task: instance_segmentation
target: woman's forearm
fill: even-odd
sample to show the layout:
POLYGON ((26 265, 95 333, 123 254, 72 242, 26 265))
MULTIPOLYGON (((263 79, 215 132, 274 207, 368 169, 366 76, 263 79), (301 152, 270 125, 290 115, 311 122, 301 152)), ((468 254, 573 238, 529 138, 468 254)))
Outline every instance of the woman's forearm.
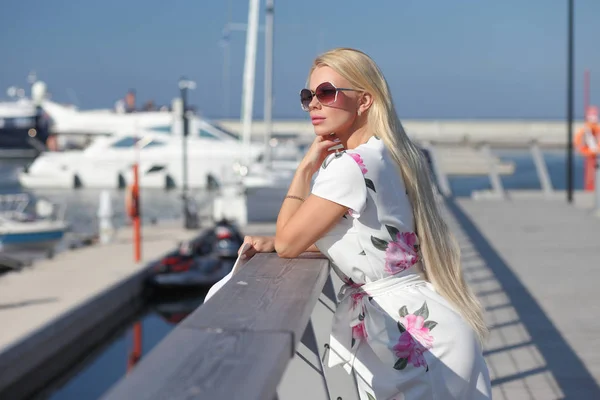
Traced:
MULTIPOLYGON (((302 199, 306 199, 310 193, 310 186, 312 175, 309 170, 299 167, 293 178, 287 193, 288 196, 294 196, 299 197, 302 199)), ((286 197, 283 201, 281 208, 278 215, 276 227, 276 232, 281 233, 291 218, 298 210, 301 206, 303 201, 295 198, 290 198, 286 197)))
POLYGON ((320 251, 314 243, 313 245, 311 245, 307 250, 306 248, 306 252, 320 252, 320 251))

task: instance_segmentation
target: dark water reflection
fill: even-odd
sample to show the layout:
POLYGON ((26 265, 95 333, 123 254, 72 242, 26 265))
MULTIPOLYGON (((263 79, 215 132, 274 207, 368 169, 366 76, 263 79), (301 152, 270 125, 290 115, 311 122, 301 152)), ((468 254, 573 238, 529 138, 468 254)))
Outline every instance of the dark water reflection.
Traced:
MULTIPOLYGON (((56 400, 87 400, 97 399, 101 396, 113 385, 126 375, 129 356, 133 348, 133 324, 127 330, 105 345, 98 355, 80 367, 79 371, 70 374, 69 380, 50 395, 49 399, 56 400)), ((139 320, 142 327, 142 357, 150 351, 182 320, 202 304, 206 293, 203 289, 198 291, 181 293, 163 294, 152 299, 143 312, 139 320)))

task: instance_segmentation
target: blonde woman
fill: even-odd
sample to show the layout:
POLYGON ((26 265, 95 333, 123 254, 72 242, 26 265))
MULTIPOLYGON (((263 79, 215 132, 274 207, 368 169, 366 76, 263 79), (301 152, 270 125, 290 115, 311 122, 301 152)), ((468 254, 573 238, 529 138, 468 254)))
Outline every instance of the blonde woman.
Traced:
POLYGON ((432 181, 424 157, 407 136, 398 118, 386 80, 372 59, 360 51, 340 47, 325 53, 315 60, 310 71, 309 88, 300 92, 301 107, 310 114, 316 137, 296 172, 279 212, 275 237, 246 237, 244 242, 253 245, 241 257, 251 257, 254 253, 276 251, 281 257, 292 258, 306 251, 320 251, 329 258, 336 273, 345 283, 341 290, 330 341, 329 366, 340 365, 355 374, 362 400, 381 399, 485 399, 491 397, 489 376, 480 345, 486 333, 480 306, 465 282, 461 271, 459 249, 442 217, 434 196, 432 181))

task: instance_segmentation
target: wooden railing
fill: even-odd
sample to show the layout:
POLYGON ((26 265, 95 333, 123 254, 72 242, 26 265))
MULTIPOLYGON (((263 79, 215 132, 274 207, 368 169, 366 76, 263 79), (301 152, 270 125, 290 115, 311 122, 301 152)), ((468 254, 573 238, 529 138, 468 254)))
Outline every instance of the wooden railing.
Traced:
MULTIPOLYGON (((309 321, 317 303, 324 304, 330 319, 336 302, 320 298, 329 276, 329 261, 319 253, 305 253, 295 259, 281 259, 275 254, 257 254, 216 294, 183 321, 137 365, 135 369, 114 386, 103 398, 107 400, 144 399, 219 399, 270 400, 278 397, 278 388, 290 360, 299 355, 311 370, 317 371, 317 375, 324 376, 321 365, 309 365, 319 358, 314 332, 312 337, 314 357, 298 354, 300 340, 308 331, 309 321)), ((301 376, 294 376, 300 389, 294 398, 307 398, 301 387, 310 384, 301 376)), ((331 398, 330 393, 321 398, 331 398)))

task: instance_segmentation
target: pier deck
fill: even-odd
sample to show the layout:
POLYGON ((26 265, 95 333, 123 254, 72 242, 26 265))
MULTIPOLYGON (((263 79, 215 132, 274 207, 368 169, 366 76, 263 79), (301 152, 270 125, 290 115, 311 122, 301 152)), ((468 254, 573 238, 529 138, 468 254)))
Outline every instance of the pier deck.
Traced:
POLYGON ((463 266, 469 283, 477 293, 486 310, 486 321, 490 327, 490 335, 485 347, 485 354, 491 375, 494 399, 583 399, 600 398, 600 323, 595 311, 600 300, 600 292, 597 286, 600 279, 600 218, 594 217, 588 207, 567 206, 563 196, 544 200, 540 192, 540 196, 515 196, 509 201, 460 199, 450 200, 447 204, 452 225, 459 238, 463 254, 463 266))

